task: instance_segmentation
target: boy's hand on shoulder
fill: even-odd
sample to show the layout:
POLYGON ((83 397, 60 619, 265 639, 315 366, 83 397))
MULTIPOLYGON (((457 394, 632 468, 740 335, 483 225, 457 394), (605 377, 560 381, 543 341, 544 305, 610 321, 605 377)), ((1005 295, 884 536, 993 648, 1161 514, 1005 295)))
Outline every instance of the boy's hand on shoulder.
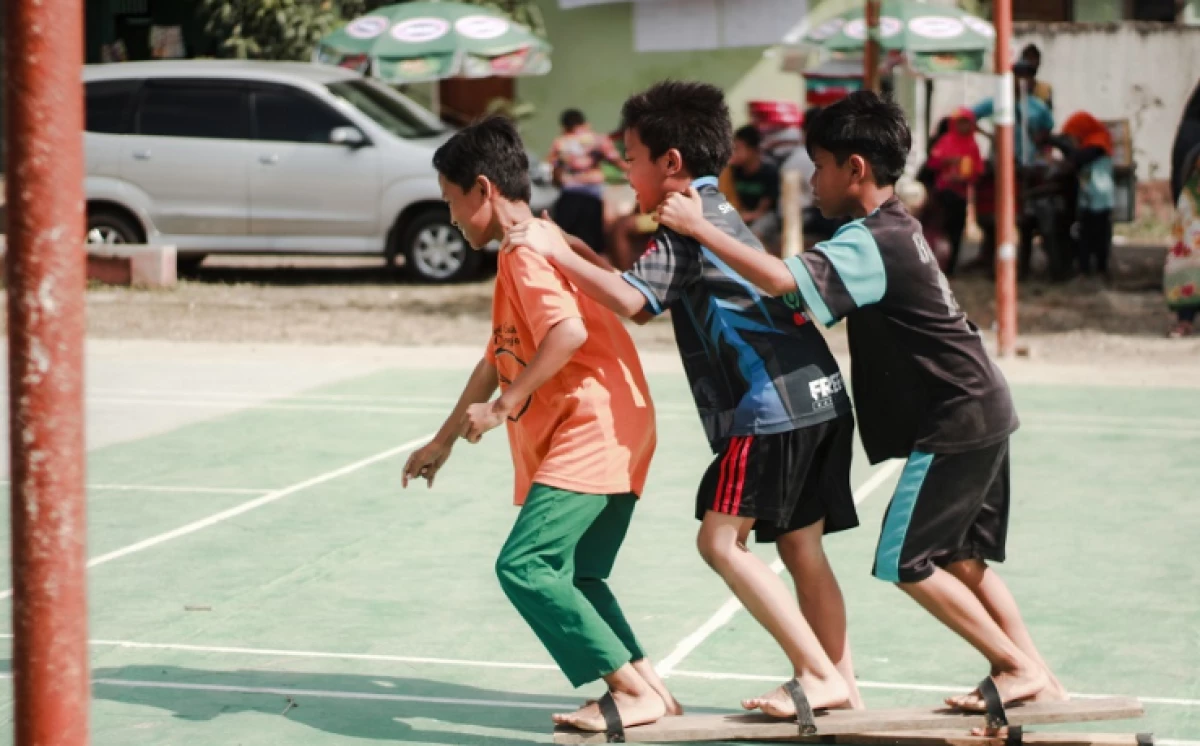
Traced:
POLYGON ((462 437, 471 443, 478 443, 484 434, 504 423, 508 411, 503 403, 504 399, 501 397, 491 402, 475 404, 468 407, 462 437))
POLYGON ((404 468, 402 478, 402 487, 407 488, 409 481, 422 478, 426 479, 428 487, 432 487, 435 475, 450 456, 453 444, 447 444, 434 440, 411 454, 404 468))
POLYGON ((654 214, 657 222, 684 236, 695 237, 702 227, 706 220, 703 214, 703 204, 700 196, 694 187, 689 187, 686 193, 671 193, 660 205, 654 214))
POLYGON ((566 236, 558 226, 549 220, 535 218, 517 224, 510 229, 501 246, 501 250, 510 250, 519 247, 525 247, 545 257, 552 259, 571 251, 566 236))

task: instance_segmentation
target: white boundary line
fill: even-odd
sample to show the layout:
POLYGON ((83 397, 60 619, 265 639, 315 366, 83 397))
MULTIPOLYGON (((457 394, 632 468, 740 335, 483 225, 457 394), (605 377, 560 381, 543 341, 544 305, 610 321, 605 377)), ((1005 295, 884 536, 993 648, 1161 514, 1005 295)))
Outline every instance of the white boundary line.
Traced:
MULTIPOLYGON (((133 688, 253 694, 268 694, 286 697, 304 696, 318 698, 416 703, 498 708, 571 711, 579 706, 562 703, 543 703, 509 700, 468 699, 342 691, 297 689, 282 687, 261 687, 145 681, 139 680, 107 679, 92 679, 93 685, 133 688)), ((0 679, 11 680, 13 674, 0 672, 0 679)))
MULTIPOLYGON (((407 404, 391 406, 327 403, 315 399, 308 403, 298 397, 280 397, 264 400, 234 397, 189 399, 94 396, 87 399, 90 404, 127 406, 136 405, 194 408, 233 408, 241 410, 261 410, 371 414, 443 414, 452 404, 433 399, 414 398, 405 400, 407 404)), ((1172 427, 1173 423, 1182 421, 1163 418, 1158 423, 1153 419, 1063 415, 1045 416, 1034 414, 1028 417, 1023 428, 1031 431, 1064 432, 1078 432, 1097 435, 1114 435, 1139 437, 1200 438, 1200 429, 1193 427, 1172 427), (1141 426, 1121 427, 1123 422, 1136 423, 1141 426), (1162 424, 1166 427, 1156 428, 1154 424, 1162 424)), ((655 408, 661 419, 694 418, 694 410, 683 406, 660 405, 655 408)))
MULTIPOLYGON (((420 447, 433 438, 431 433, 348 465, 278 490, 164 533, 94 558, 88 561, 87 567, 91 568, 195 532, 276 501, 295 493, 354 472, 376 463, 420 447)), ((0 593, 0 600, 12 597, 12 588, 0 593)))
MULTIPOLYGON (((730 597, 702 626, 679 642, 671 653, 656 665, 656 669, 663 678, 669 677, 677 665, 717 630, 729 622, 739 609, 744 607, 736 597, 730 597)), ((899 460, 892 460, 881 465, 854 493, 853 498, 856 506, 860 503, 901 467, 904 462, 899 460)), ((781 560, 776 559, 771 565, 771 570, 777 574, 783 570, 784 566, 781 560)))
MULTIPOLYGON (((489 661, 380 654, 369 654, 254 648, 238 646, 215 646, 94 639, 89 641, 89 646, 137 650, 165 650, 187 652, 312 659, 386 662, 406 664, 513 670, 559 671, 555 665, 499 661, 489 661)), ((970 688, 967 684, 955 686, 866 681, 860 680, 856 683, 862 688, 898 691, 918 691, 940 693, 958 693, 970 688)), ((777 682, 784 674, 770 675, 706 672, 675 669, 671 675, 676 677, 709 680, 754 681, 777 682)), ((1194 699, 1135 695, 1142 703, 1188 707, 1200 707, 1200 699, 1194 699)), ((1122 695, 1071 692, 1072 697, 1083 699, 1099 699, 1122 695)), ((0 633, 0 640, 12 640, 13 634, 0 633)))
MULTIPOLYGON (((87 484, 86 489, 90 491, 138 491, 176 493, 220 494, 231 494, 260 495, 274 491, 268 488, 227 488, 163 485, 102 484, 87 484)), ((7 479, 0 482, 0 487, 8 487, 12 484, 7 479)))
MULTIPOLYGON (((558 667, 551 664, 535 664, 514 662, 469 660, 377 654, 336 653, 326 652, 252 648, 233 646, 209 646, 186 644, 150 643, 122 640, 108 640, 94 639, 89 641, 90 646, 138 650, 165 650, 189 652, 231 654, 257 656, 392 662, 398 663, 520 670, 534 670, 559 671, 558 667)), ((13 634, 0 634, 0 639, 12 639, 13 634)))

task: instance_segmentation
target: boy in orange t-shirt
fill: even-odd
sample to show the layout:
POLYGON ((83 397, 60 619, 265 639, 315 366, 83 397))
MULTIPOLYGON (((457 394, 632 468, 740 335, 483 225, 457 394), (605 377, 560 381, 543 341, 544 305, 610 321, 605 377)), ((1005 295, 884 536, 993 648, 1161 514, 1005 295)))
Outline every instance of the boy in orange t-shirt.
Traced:
MULTIPOLYGON (((522 508, 495 566, 503 590, 575 687, 603 677, 610 691, 577 713, 554 716, 554 722, 619 736, 624 727, 648 723, 680 711, 638 643, 606 581, 622 543, 644 483, 655 444, 655 415, 633 340, 615 315, 579 292, 544 258, 528 248, 501 251, 494 296, 492 336, 452 413, 430 444, 413 454, 404 468, 404 483, 423 476, 430 485, 460 436, 475 444, 490 429, 506 423, 515 470, 515 501, 522 508)), ((503 238, 511 226, 532 217, 527 155, 510 121, 494 116, 462 130, 436 152, 433 162, 453 220, 474 248, 503 238)))

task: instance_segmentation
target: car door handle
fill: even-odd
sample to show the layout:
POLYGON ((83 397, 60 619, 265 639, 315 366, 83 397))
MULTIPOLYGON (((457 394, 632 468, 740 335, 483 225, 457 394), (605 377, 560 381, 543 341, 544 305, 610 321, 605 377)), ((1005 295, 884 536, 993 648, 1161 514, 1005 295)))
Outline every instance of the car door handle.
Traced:
POLYGON ((276 154, 267 154, 259 156, 259 162, 265 165, 276 165, 279 161, 279 156, 276 154))
POLYGON ((137 160, 150 160, 152 156, 151 150, 136 150, 132 152, 132 157, 137 160))

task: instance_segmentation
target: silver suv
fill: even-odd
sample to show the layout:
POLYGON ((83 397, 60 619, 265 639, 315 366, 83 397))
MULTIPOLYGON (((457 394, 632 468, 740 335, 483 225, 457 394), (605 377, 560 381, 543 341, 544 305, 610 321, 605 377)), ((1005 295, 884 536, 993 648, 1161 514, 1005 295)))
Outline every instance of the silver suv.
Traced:
MULTIPOLYGON (((85 67, 88 242, 98 243, 155 243, 176 245, 182 266, 197 265, 208 254, 271 254, 381 255, 392 261, 403 255, 408 270, 427 282, 453 282, 474 275, 482 259, 453 227, 440 195, 431 153, 452 134, 434 115, 385 85, 340 68, 298 63, 193 60, 98 65, 85 67)), ((535 162, 533 207, 538 211, 551 205, 557 193, 535 162)))

